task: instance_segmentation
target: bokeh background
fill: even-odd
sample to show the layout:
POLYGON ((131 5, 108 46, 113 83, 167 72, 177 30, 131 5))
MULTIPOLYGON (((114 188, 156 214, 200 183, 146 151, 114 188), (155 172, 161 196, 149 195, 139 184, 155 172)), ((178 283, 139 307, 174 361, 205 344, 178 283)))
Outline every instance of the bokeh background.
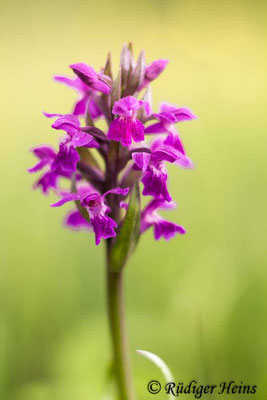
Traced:
POLYGON ((127 320, 138 400, 154 398, 146 392, 146 383, 153 378, 163 381, 155 366, 134 353, 137 348, 153 351, 166 361, 178 382, 185 382, 195 379, 199 382, 217 384, 228 379, 258 385, 257 400, 266 399, 267 337, 266 206, 267 202, 266 133, 266 23, 267 3, 262 0, 225 0, 133 1, 128 0, 98 1, 56 1, 11 0, 1 3, 0 45, 1 49, 1 220, 0 381, 0 398, 4 400, 70 400, 101 399, 110 353, 105 304, 104 246, 95 247, 92 235, 85 233, 74 233, 62 228, 62 218, 67 209, 50 209, 49 204, 54 200, 32 190, 33 176, 25 172, 35 161, 28 149, 40 143, 57 143, 58 138, 41 112, 70 112, 76 93, 52 81, 53 74, 68 74, 68 64, 84 61, 97 69, 104 64, 107 52, 111 50, 116 68, 123 42, 133 41, 136 53, 145 48, 147 62, 160 58, 167 58, 171 61, 164 74, 153 84, 154 110, 162 100, 190 107, 200 119, 179 125, 188 153, 197 165, 194 171, 184 171, 170 166, 170 190, 180 206, 169 216, 187 228, 188 234, 168 242, 154 242, 151 232, 145 234, 127 268, 126 283, 127 320))

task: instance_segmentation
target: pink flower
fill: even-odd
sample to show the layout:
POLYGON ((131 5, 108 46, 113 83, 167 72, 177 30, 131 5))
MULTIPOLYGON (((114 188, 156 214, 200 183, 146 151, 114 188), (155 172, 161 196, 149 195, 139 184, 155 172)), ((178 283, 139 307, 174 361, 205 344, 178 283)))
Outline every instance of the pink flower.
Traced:
POLYGON ((35 173, 45 169, 45 171, 37 181, 34 185, 34 189, 40 187, 45 195, 48 193, 50 189, 57 189, 58 181, 60 177, 71 178, 71 174, 65 171, 60 168, 51 168, 57 156, 57 154, 53 147, 44 145, 32 149, 33 154, 39 159, 38 163, 33 167, 27 170, 31 173, 35 173))
POLYGON ((139 100, 132 96, 128 96, 115 102, 112 111, 112 114, 120 116, 114 120, 111 124, 107 135, 108 139, 111 139, 119 142, 123 145, 127 147, 131 146, 132 140, 139 142, 144 140, 144 126, 136 117, 136 113, 139 108, 143 107, 148 115, 150 114, 150 107, 148 102, 139 100))
POLYGON ((165 167, 165 161, 176 164, 183 168, 192 168, 194 163, 186 156, 183 147, 180 143, 180 139, 173 134, 169 134, 166 138, 161 136, 153 140, 150 145, 149 152, 137 152, 133 151, 132 157, 137 167, 143 171, 142 183, 144 184, 143 195, 149 195, 159 199, 163 199, 169 202, 172 200, 167 187, 167 177, 168 179, 167 171, 165 167))
POLYGON ((64 115, 58 114, 52 114, 44 113, 46 117, 52 118, 58 116, 57 120, 52 124, 52 128, 65 131, 68 135, 60 142, 59 151, 51 167, 51 168, 55 170, 59 169, 68 172, 75 172, 77 163, 79 160, 79 155, 76 149, 78 147, 97 147, 99 146, 92 136, 88 134, 83 132, 80 128, 80 122, 76 115, 68 114, 64 115))
POLYGON ((172 132, 172 126, 178 122, 181 122, 187 120, 196 119, 197 117, 193 114, 189 108, 179 108, 173 105, 166 103, 162 103, 160 106, 160 113, 154 113, 153 115, 159 122, 149 126, 145 129, 145 133, 151 133, 149 134, 159 133, 172 132))
MULTIPOLYGON (((105 203, 105 198, 108 194, 127 195, 129 191, 129 188, 123 189, 117 187, 110 190, 106 192, 101 196, 96 192, 93 191, 91 185, 79 185, 77 193, 71 193, 61 192, 62 199, 57 202, 51 205, 51 207, 57 207, 61 206, 66 203, 72 201, 80 201, 81 206, 86 210, 90 218, 90 221, 94 231, 96 244, 97 246, 103 237, 105 239, 116 236, 116 233, 114 229, 118 226, 115 221, 111 218, 106 215, 110 211, 108 207, 105 203)), ((82 224, 82 220, 75 214, 75 221, 73 221, 73 213, 72 215, 72 224, 77 227, 77 226, 82 224)), ((87 224, 83 224, 84 227, 87 224)), ((87 227, 91 227, 88 224, 87 227)))
POLYGON ((154 236, 156 240, 159 240, 162 236, 165 240, 169 240, 177 234, 184 234, 186 233, 185 229, 181 226, 174 223, 166 220, 159 215, 157 211, 160 210, 164 210, 171 209, 175 208, 176 204, 172 202, 166 202, 165 200, 153 199, 146 207, 142 212, 141 221, 141 232, 145 231, 153 225, 154 231, 154 236))

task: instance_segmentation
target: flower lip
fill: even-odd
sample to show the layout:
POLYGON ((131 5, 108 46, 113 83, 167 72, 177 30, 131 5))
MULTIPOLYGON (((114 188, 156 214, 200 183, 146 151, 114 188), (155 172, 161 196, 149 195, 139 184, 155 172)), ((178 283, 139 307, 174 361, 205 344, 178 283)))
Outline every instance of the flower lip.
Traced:
POLYGON ((126 147, 130 146, 132 142, 132 138, 137 143, 144 140, 144 126, 141 121, 136 118, 136 114, 137 110, 143 107, 148 115, 150 112, 150 106, 148 101, 139 100, 133 96, 127 96, 115 102, 111 113, 118 115, 119 117, 114 119, 110 125, 107 137, 111 139, 119 142, 126 147))
POLYGON ((109 128, 108 135, 107 134, 108 139, 111 139, 121 143, 123 146, 128 147, 132 144, 132 139, 136 142, 140 142, 144 140, 144 126, 138 119, 129 117, 120 117, 113 120, 109 128))

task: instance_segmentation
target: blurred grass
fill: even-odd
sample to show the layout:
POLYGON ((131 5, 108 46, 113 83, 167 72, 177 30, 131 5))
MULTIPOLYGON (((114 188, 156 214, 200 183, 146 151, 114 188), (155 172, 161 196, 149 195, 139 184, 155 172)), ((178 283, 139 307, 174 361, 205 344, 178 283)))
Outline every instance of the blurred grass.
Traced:
POLYGON ((266 203, 267 199, 266 136, 266 1, 156 1, 70 2, 61 0, 42 2, 12 0, 1 4, 1 20, 0 31, 2 91, 1 110, 1 207, 0 398, 7 400, 31 400, 100 398, 109 357, 109 342, 105 312, 104 249, 94 247, 92 236, 63 230, 61 220, 66 210, 51 210, 48 205, 53 201, 30 189, 34 179, 25 170, 35 162, 27 149, 40 143, 57 143, 59 137, 50 128, 41 111, 65 113, 71 108, 75 94, 52 81, 52 74, 69 73, 67 66, 71 63, 83 61, 97 68, 103 66, 106 53, 111 50, 116 67, 122 42, 133 41, 136 53, 144 47, 148 61, 163 57, 171 60, 167 70, 153 85, 154 108, 163 100, 190 107, 200 117, 196 122, 180 124, 180 128, 189 154, 196 163, 195 171, 182 171, 170 166, 170 190, 180 207, 169 216, 188 228, 187 236, 168 242, 154 242, 151 232, 144 236, 128 267, 127 278, 127 317, 139 400, 151 398, 146 391, 147 381, 160 375, 149 362, 133 354, 136 348, 149 350, 161 356, 172 369, 178 382, 196 379, 200 382, 215 383, 230 379, 258 385, 257 399, 265 399, 267 392, 265 372, 267 343, 266 283, 266 203))

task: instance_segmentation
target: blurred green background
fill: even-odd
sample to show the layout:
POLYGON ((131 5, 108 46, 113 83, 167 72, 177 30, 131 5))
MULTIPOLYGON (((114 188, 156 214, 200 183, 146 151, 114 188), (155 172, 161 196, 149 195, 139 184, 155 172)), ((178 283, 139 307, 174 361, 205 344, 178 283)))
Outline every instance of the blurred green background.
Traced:
POLYGON ((28 149, 40 143, 58 143, 58 138, 42 115, 42 111, 65 113, 70 111, 76 94, 51 80, 54 74, 69 74, 68 64, 84 61, 97 69, 104 64, 107 52, 111 50, 116 68, 122 43, 130 41, 134 42, 135 52, 145 49, 147 62, 160 58, 169 58, 171 62, 162 76, 153 84, 154 110, 162 100, 190 107, 199 119, 179 126, 189 155, 197 165, 194 171, 185 171, 170 166, 170 190, 179 206, 169 217, 187 227, 188 234, 168 242, 154 242, 151 231, 144 235, 128 266, 126 281, 127 320, 138 399, 142 400, 155 398, 146 391, 147 381, 161 377, 155 366, 134 353, 137 348, 152 351, 164 359, 172 370, 178 382, 194 379, 207 384, 215 384, 230 379, 258 385, 257 400, 266 399, 267 336, 266 207, 267 202, 266 133, 266 28, 267 2, 258 0, 222 1, 202 0, 106 1, 40 1, 12 0, 1 3, 1 23, 0 28, 1 66, 1 226, 0 371, 0 400, 73 400, 100 399, 104 389, 103 384, 110 355, 109 339, 105 305, 104 246, 95 247, 92 234, 74 233, 62 227, 62 218, 68 208, 49 209, 52 200, 31 189, 35 177, 25 172, 35 161, 28 149))

